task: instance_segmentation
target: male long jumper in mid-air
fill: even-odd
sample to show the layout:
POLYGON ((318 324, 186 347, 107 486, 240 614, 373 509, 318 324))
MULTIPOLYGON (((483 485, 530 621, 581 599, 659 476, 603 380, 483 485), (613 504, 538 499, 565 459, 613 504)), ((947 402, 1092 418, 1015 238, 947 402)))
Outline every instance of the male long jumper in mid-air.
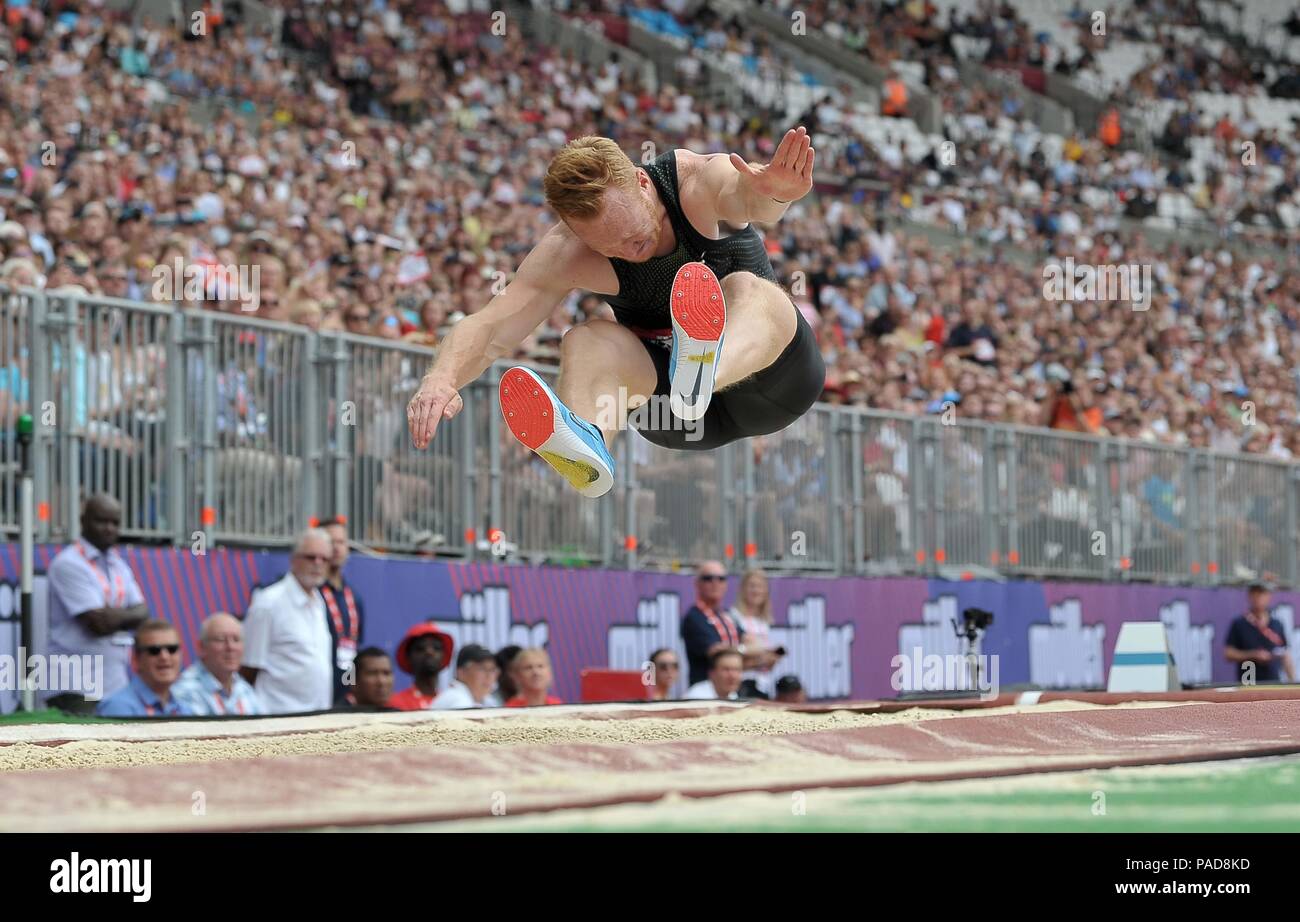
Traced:
POLYGON ((500 409, 511 432, 588 497, 599 497, 614 485, 613 439, 632 414, 658 421, 634 427, 650 442, 673 449, 709 450, 739 439, 779 431, 798 419, 821 394, 826 372, 813 332, 777 279, 754 222, 773 223, 811 189, 815 152, 804 127, 787 131, 767 165, 749 163, 736 154, 701 155, 684 149, 671 150, 639 169, 610 138, 588 136, 569 141, 550 163, 544 179, 545 202, 560 219, 524 259, 513 280, 480 311, 461 320, 446 337, 406 412, 415 447, 426 448, 442 420, 451 418, 464 406, 458 393, 498 359, 514 355, 521 342, 576 288, 604 295, 617 321, 592 319, 571 328, 562 339, 560 376, 554 391, 532 370, 519 365, 506 371, 499 384, 500 409), (662 408, 666 399, 670 413, 635 414, 648 400, 662 408))

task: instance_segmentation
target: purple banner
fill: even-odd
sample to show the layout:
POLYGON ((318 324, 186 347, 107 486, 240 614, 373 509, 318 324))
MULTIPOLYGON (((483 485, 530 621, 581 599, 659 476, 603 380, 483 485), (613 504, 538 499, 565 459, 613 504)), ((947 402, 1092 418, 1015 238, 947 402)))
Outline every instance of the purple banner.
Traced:
MULTIPOLYGON (((982 653, 998 657, 998 681, 1003 688, 1024 684, 1064 688, 1102 688, 1122 622, 1163 620, 1183 683, 1232 682, 1235 670, 1223 657, 1223 641, 1232 618, 1245 610, 1245 590, 1132 585, 1008 582, 946 582, 907 578, 885 579, 774 577, 771 581, 774 618, 773 640, 790 651, 773 675, 797 674, 813 699, 896 697, 894 658, 900 654, 957 655, 963 652, 951 622, 972 605, 993 612, 995 620, 983 640, 982 653)), ((568 701, 578 700, 580 670, 587 667, 640 669, 648 654, 660 645, 680 649, 680 617, 694 600, 690 575, 352 557, 345 573, 368 607, 364 643, 392 651, 410 624, 435 619, 461 645, 474 641, 495 650, 507 644, 547 647, 555 664, 556 694, 568 701)), ((200 621, 213 610, 243 612, 253 587, 274 581, 286 571, 288 558, 283 552, 216 551, 198 557, 183 549, 123 548, 153 611, 178 625, 191 659, 200 621)), ((16 647, 16 546, 0 545, 0 652, 16 647)), ((1273 596, 1274 614, 1284 624, 1294 655, 1299 652, 1295 623, 1300 594, 1280 591, 1273 596)), ((36 562, 42 572, 55 548, 39 548, 36 562)), ((726 601, 729 606, 739 585, 733 578, 726 601)), ((410 683, 399 674, 398 689, 410 683)), ((37 595, 47 590, 41 577, 37 595)))

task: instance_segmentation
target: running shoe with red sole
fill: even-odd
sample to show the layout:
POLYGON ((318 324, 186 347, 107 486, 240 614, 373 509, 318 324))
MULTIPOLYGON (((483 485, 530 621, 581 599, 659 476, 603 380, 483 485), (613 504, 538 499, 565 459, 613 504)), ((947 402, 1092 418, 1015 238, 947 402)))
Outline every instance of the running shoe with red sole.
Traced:
POLYGON ((672 317, 673 345, 669 367, 670 389, 670 405, 675 415, 688 422, 703 418, 711 401, 726 322, 726 306, 720 282, 713 270, 704 263, 692 262, 683 265, 676 274, 672 288, 670 313, 672 317))
POLYGON ((527 367, 515 366, 504 373, 499 385, 500 408, 507 426, 517 439, 540 456, 584 496, 595 498, 605 494, 614 484, 615 464, 598 427, 569 411, 544 381, 527 367))

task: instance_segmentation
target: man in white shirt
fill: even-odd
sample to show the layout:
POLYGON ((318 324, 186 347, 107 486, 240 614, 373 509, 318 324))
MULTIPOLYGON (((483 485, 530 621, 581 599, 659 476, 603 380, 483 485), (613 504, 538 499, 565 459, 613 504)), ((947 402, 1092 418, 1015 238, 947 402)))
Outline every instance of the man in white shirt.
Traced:
POLYGON ((744 661, 743 655, 736 648, 722 648, 709 656, 708 678, 690 686, 683 697, 689 700, 710 700, 714 699, 737 700, 739 688, 743 677, 744 661))
POLYGON ((491 651, 480 645, 468 644, 458 653, 456 676, 447 689, 437 695, 430 709, 459 709, 501 707, 502 703, 495 693, 499 672, 495 658, 491 651))
POLYGON ((304 530, 296 543, 290 562, 290 571, 282 579, 257 593, 245 617, 245 649, 240 674, 252 684, 268 715, 326 710, 332 705, 334 653, 323 600, 318 590, 326 578, 333 551, 331 536, 321 528, 304 530))
POLYGON ((48 568, 50 591, 48 653, 52 656, 102 656, 101 687, 47 689, 42 696, 49 705, 82 714, 93 714, 98 700, 109 697, 129 685, 133 632, 150 617, 149 610, 135 576, 117 548, 122 506, 112 497, 102 493, 86 499, 81 518, 81 537, 57 554, 48 568))

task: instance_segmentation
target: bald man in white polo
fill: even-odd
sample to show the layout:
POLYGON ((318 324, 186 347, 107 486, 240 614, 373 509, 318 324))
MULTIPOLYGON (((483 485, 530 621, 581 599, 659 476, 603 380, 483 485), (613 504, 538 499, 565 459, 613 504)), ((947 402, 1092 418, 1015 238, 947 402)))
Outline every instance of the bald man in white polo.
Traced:
POLYGON ((256 593, 244 621, 244 654, 240 672, 253 686, 268 715, 328 710, 332 707, 334 655, 324 601, 317 590, 325 580, 333 552, 332 538, 325 530, 314 528, 304 531, 295 544, 289 571, 282 579, 256 593))

